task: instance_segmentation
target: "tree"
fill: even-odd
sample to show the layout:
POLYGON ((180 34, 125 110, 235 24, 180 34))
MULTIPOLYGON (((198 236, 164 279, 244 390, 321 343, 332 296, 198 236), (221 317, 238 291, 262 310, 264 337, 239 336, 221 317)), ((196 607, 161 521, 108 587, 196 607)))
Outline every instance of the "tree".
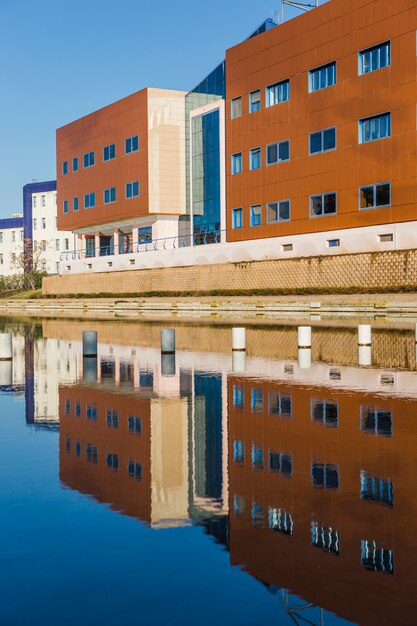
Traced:
POLYGON ((31 238, 25 238, 23 242, 23 247, 20 253, 12 255, 12 259, 11 262, 12 266, 21 268, 23 271, 23 287, 29 287, 32 291, 41 286, 42 279, 47 273, 41 269, 44 260, 43 258, 43 254, 46 250, 47 242, 39 242, 38 246, 34 246, 31 238))

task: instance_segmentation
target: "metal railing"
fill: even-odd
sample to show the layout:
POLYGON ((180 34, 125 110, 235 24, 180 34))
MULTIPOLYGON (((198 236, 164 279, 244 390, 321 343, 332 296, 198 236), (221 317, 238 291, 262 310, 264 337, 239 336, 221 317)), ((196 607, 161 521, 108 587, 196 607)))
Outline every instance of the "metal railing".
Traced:
MULTIPOLYGON (((181 248, 221 243, 224 234, 224 241, 226 230, 213 230, 213 231, 163 238, 140 242, 134 245, 125 243, 120 245, 118 255, 132 254, 179 249, 181 248)), ((111 256, 115 255, 114 245, 103 245, 92 248, 85 248, 81 250, 70 250, 61 252, 60 259, 62 261, 89 259, 111 256)))

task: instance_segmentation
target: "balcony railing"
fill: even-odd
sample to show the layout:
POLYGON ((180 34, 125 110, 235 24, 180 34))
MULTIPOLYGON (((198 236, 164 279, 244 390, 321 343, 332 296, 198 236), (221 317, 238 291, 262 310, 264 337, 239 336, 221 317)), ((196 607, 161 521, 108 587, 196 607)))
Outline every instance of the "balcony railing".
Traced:
MULTIPOLYGON (((135 245, 123 243, 119 247, 118 255, 132 254, 179 249, 180 248, 212 244, 220 243, 225 237, 226 230, 216 230, 191 235, 191 234, 165 238, 156 239, 149 241, 139 242, 135 245)), ((109 244, 91 248, 90 247, 79 250, 73 250, 63 251, 60 256, 61 261, 89 259, 100 257, 112 256, 115 254, 113 245, 109 244)))

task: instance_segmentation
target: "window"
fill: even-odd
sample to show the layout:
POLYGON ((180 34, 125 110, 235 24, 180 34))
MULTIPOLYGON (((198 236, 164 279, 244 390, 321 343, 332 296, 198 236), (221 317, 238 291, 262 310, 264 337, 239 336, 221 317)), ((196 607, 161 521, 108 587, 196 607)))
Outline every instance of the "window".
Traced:
POLYGON ((115 144, 112 144, 103 148, 103 160, 106 161, 114 159, 116 156, 116 148, 115 144))
POLYGON ((42 229, 46 229, 46 218, 43 217, 42 220, 42 229))
POLYGON ((361 430, 379 436, 391 437, 393 428, 391 411, 381 408, 361 406, 361 430))
POLYGON ((239 118, 242 114, 242 97, 238 97, 231 100, 231 119, 239 118))
POLYGON ((256 528, 264 528, 264 509, 262 505, 259 505, 255 502, 253 502, 252 507, 251 518, 252 516, 252 525, 256 528))
POLYGON ((278 83, 276 83, 266 87, 266 106, 269 107, 289 100, 290 94, 290 84, 288 79, 278 83))
POLYGON ((71 405, 71 404, 70 400, 66 399, 65 402, 65 415, 70 415, 71 405))
POLYGON ((79 199, 78 197, 74 197, 73 200, 73 210, 74 212, 78 211, 79 207, 79 199))
POLYGON ((240 463, 244 463, 245 453, 245 446, 243 441, 235 440, 233 445, 234 455, 233 457, 235 462, 240 463))
POLYGON ((270 507, 268 517, 269 524, 269 528, 274 531, 287 535, 292 536, 293 534, 293 528, 294 526, 292 516, 288 513, 282 509, 278 508, 279 509, 270 507))
POLYGON ((322 216, 336 213, 336 193, 327 193, 319 195, 310 196, 310 217, 322 216))
POLYGON ((331 86, 336 83, 336 63, 332 61, 332 63, 319 67, 309 71, 309 91, 312 92, 326 88, 331 86))
POLYGON ((333 150, 336 148, 336 128, 330 128, 325 130, 315 132, 310 134, 309 139, 310 147, 309 145, 310 154, 315 154, 333 150))
POLYGON ((59 251, 60 247, 60 240, 58 239, 56 239, 55 244, 55 250, 58 251, 59 251))
POLYGON ((45 195, 42 195, 41 198, 41 203, 42 207, 45 207, 46 203, 46 199, 45 195))
POLYGON ((360 475, 361 487, 360 495, 361 499, 368 500, 392 507, 393 505, 393 484, 391 480, 378 478, 370 475, 363 471, 362 470, 360 475))
POLYGON ((336 402, 321 400, 317 400, 313 399, 311 402, 310 412, 311 414, 311 420, 321 424, 327 427, 334 428, 338 428, 338 403, 336 402))
POLYGON ((63 175, 66 175, 68 172, 68 161, 64 161, 62 164, 62 171, 63 175))
POLYGON ((383 234, 379 235, 379 242, 382 243, 393 242, 394 238, 393 233, 386 233, 388 234, 383 234))
POLYGON ((108 428, 118 429, 118 412, 114 410, 107 410, 106 413, 106 423, 108 428))
POLYGON ((260 205, 255 205, 250 207, 250 225, 254 227, 262 224, 262 206, 260 205))
POLYGON ((94 152, 90 152, 83 155, 85 156, 83 158, 84 168, 88 168, 89 167, 94 166, 95 160, 95 154, 94 152))
POLYGON ((241 173, 242 171, 242 153, 237 153, 232 155, 232 175, 241 173))
POLYGON ((131 459, 129 459, 128 464, 128 475, 138 481, 141 481, 142 477, 142 468, 141 464, 131 459))
POLYGON ((107 453, 106 458, 106 464, 107 468, 115 470, 118 470, 119 466, 119 464, 118 455, 113 453, 107 453))
POLYGON ((37 218, 34 218, 33 221, 33 229, 36 230, 37 230, 37 218))
POLYGON ((69 454, 70 454, 71 450, 71 441, 70 437, 67 437, 66 440, 66 453, 69 454))
POLYGON ((257 111, 260 110, 261 106, 261 94, 260 90, 256 90, 256 91, 250 93, 249 96, 249 112, 252 113, 257 111))
POLYGON ((90 404, 86 404, 86 418, 91 421, 96 421, 97 419, 97 405, 94 403, 90 404))
POLYGON ((261 166, 261 148, 250 149, 250 169, 253 170, 259 169, 261 166))
POLYGON ((290 220, 290 200, 284 201, 267 203, 267 222, 272 223, 286 221, 290 220))
POLYGON ((92 464, 97 464, 98 462, 98 449, 96 445, 89 443, 88 442, 86 449, 86 456, 87 462, 94 463, 92 464))
POLYGON ((290 156, 290 144, 289 140, 285 140, 280 142, 274 143, 267 146, 266 153, 266 161, 267 165, 270 165, 280 163, 289 160, 290 156))
POLYGON ((322 487, 328 489, 338 489, 339 485, 338 465, 320 463, 316 461, 313 461, 311 471, 313 485, 316 487, 322 487))
POLYGON ((139 182, 137 181, 133 181, 135 182, 130 182, 126 184, 126 198, 128 199, 133 197, 137 197, 139 194, 139 182))
POLYGON ((244 388, 236 385, 233 385, 233 407, 237 409, 243 409, 244 407, 244 388))
POLYGON ((340 552, 339 543, 340 545, 339 537, 339 533, 331 527, 320 526, 317 522, 313 521, 311 524, 311 537, 313 546, 321 549, 326 552, 330 552, 339 556, 340 552))
POLYGON ((152 241, 152 226, 145 226, 147 227, 142 227, 138 229, 138 242, 139 244, 143 243, 147 243, 152 241))
POLYGON ((251 409, 252 413, 257 412, 262 412, 263 410, 263 393, 262 389, 251 389, 251 409))
POLYGON ((359 199, 359 203, 360 209, 365 209, 383 207, 389 206, 391 203, 391 188, 390 183, 381 183, 360 188, 359 199))
POLYGON ((69 205, 68 200, 64 200, 63 203, 63 213, 65 214, 69 212, 69 205))
POLYGON ((80 457, 81 455, 81 444, 79 440, 77 438, 75 446, 75 451, 76 457, 80 457))
POLYGON ((287 477, 292 477, 292 456, 288 454, 277 452, 270 451, 269 456, 269 471, 275 473, 279 473, 287 477))
POLYGON ((116 189, 117 188, 113 187, 104 190, 104 202, 105 204, 112 203, 116 201, 116 189))
POLYGON ((37 206, 37 197, 35 196, 33 196, 33 207, 36 208, 37 206))
POLYGON ((340 239, 330 239, 332 240, 327 240, 327 247, 331 248, 334 247, 339 247, 340 245, 340 239))
POLYGON ((72 166, 73 172, 77 172, 79 168, 79 162, 78 157, 74 157, 72 161, 72 166))
POLYGON ((242 228, 243 224, 243 213, 242 208, 238 208, 236 209, 232 209, 232 229, 237 229, 242 228))
POLYGON ((268 396, 268 410, 269 414, 273 415, 277 415, 288 418, 291 418, 292 414, 292 400, 291 395, 287 394, 283 394, 278 392, 270 392, 268 396))
POLYGON ((234 494, 234 498, 233 500, 234 504, 233 509, 234 507, 234 515, 237 516, 242 516, 245 512, 246 506, 244 497, 234 494))
POLYGON ((4 263, 4 259, 3 254, 0 254, 0 265, 3 265, 4 263))
POLYGON ((138 135, 136 135, 125 139, 125 153, 128 154, 139 150, 139 139, 138 135))
POLYGON ((363 119, 359 121, 359 143, 363 143, 389 137, 391 136, 391 113, 385 113, 383 114, 363 119))
POLYGON ((84 208, 91 208, 95 206, 96 202, 95 192, 91 192, 93 193, 85 194, 84 197, 84 208))
POLYGON ((70 239, 66 238, 64 240, 64 248, 67 252, 69 249, 69 240, 70 239))
POLYGON ((259 470, 263 469, 263 450, 255 445, 256 444, 252 444, 252 465, 254 469, 259 469, 259 470))
POLYGON ((384 42, 384 43, 377 45, 359 52, 359 74, 362 75, 382 68, 390 65, 390 42, 384 42))
POLYGON ((142 431, 142 422, 140 417, 130 416, 128 418, 128 432, 133 434, 140 435, 142 431))
POLYGON ((81 415, 81 405, 79 401, 78 400, 75 404, 75 413, 76 417, 80 417, 81 415))
POLYGON ((392 575, 394 574, 394 567, 393 552, 388 549, 378 548, 375 541, 361 540, 361 560, 362 566, 369 571, 382 572, 392 575))

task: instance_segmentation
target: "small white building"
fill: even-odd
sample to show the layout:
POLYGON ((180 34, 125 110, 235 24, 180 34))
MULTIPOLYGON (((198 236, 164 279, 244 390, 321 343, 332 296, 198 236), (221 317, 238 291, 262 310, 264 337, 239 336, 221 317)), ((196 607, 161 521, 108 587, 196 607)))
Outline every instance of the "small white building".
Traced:
POLYGON ((23 269, 16 261, 17 257, 22 253, 23 249, 24 230, 23 225, 23 216, 20 214, 13 214, 10 218, 0 219, 0 276, 8 276, 22 273, 23 269))

